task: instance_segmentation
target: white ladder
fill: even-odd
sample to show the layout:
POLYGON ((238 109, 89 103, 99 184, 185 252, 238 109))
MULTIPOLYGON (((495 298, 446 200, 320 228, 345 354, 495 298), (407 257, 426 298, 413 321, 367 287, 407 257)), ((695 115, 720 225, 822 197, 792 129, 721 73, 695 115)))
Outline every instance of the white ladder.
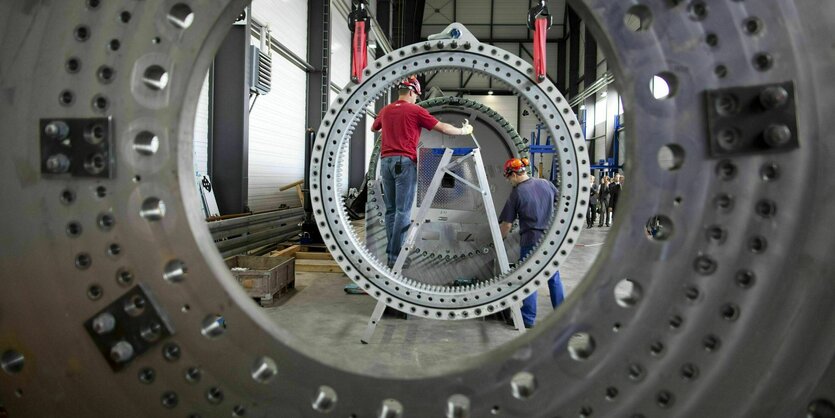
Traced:
MULTIPOLYGON (((500 230, 483 162, 480 154, 480 150, 477 146, 472 151, 453 162, 453 149, 446 148, 415 217, 408 230, 400 252, 392 269, 395 275, 400 275, 409 253, 413 250, 420 226, 426 222, 429 209, 440 187, 444 175, 448 175, 465 185, 475 190, 481 195, 496 253, 499 271, 503 275, 509 272, 509 263, 500 230), (472 158, 479 184, 474 184, 452 172, 451 169, 472 158)), ((379 299, 360 342, 367 344, 370 340, 385 310, 386 304, 379 299)), ((521 313, 521 302, 511 306, 510 309, 515 328, 521 332, 525 331, 521 313)), ((474 142, 478 145, 475 137, 471 135, 474 142)))

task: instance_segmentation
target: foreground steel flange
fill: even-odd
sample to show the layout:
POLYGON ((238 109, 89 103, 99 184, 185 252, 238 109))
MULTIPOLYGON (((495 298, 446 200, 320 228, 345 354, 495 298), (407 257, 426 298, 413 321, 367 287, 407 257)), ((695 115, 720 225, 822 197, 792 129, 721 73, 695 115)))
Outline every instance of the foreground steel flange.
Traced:
MULTIPOLYGON (((559 312, 507 347, 427 378, 400 380, 352 375, 302 354, 316 352, 266 319, 231 279, 197 211, 191 164, 192 133, 198 90, 226 30, 245 3, 220 0, 28 1, 0 1, 0 97, 2 212, 0 244, 0 401, 11 416, 320 416, 394 417, 571 416, 832 416, 835 399, 835 337, 833 235, 825 227, 835 204, 823 191, 831 187, 828 165, 835 155, 830 145, 835 127, 832 85, 825 82, 835 70, 831 56, 835 5, 830 2, 760 1, 627 2, 610 0, 571 2, 608 56, 625 103, 632 163, 612 235, 590 275, 559 312), (752 152, 709 159, 705 90, 765 85, 793 81, 799 147, 777 152, 752 152), (88 178, 41 174, 41 168, 62 169, 60 158, 43 165, 39 144, 42 120, 112 117, 113 178, 88 178), (84 328, 89 319, 138 288, 154 298, 144 311, 166 319, 166 333, 147 334, 151 346, 115 372, 90 335, 108 324, 84 328), (646 86, 657 73, 673 86, 669 99, 654 100, 646 86), (649 218, 662 219, 666 233, 648 240, 644 226, 649 218), (616 298, 613 289, 624 278, 634 283, 628 298, 616 298), (655 163, 660 148, 668 145, 674 164, 661 166, 655 163)), ((110 351, 111 361, 123 361, 129 353, 122 344, 110 351)), ((143 317, 133 297, 125 312, 143 317)), ((358 256, 336 250, 346 265, 358 256)))

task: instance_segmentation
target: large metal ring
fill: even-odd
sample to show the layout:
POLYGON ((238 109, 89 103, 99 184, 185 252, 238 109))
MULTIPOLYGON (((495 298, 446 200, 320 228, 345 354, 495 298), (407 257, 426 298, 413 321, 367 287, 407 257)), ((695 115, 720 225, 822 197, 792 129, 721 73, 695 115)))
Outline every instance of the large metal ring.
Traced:
MULTIPOLYGON (((85 416, 242 415, 403 417, 408 416, 730 416, 737 417, 832 416, 835 409, 835 328, 833 236, 826 226, 835 204, 828 196, 835 127, 832 46, 835 6, 832 2, 762 1, 678 1, 648 2, 596 0, 570 2, 607 55, 626 109, 630 160, 625 191, 610 239, 595 266, 562 309, 518 340, 494 352, 426 378, 394 380, 352 374, 308 357, 311 348, 270 322, 234 283, 197 211, 190 155, 198 90, 229 25, 243 8, 245 1, 206 0, 40 1, 0 1, 0 98, 2 209, 0 244, 0 398, 10 416, 85 416), (797 147, 769 152, 758 150, 711 158, 710 137, 706 91, 793 82, 797 147), (41 173, 40 143, 41 119, 112 117, 117 170, 113 179, 52 177, 41 173), (141 282, 172 325, 173 332, 118 372, 107 361, 126 358, 124 346, 103 357, 83 324, 141 282), (670 98, 655 100, 647 86, 656 74, 671 86, 670 98), (649 239, 645 225, 650 218, 666 232, 649 239), (660 149, 673 157, 657 164, 660 149)), ((370 266, 338 232, 328 240, 352 276, 370 266)), ((352 86, 340 108, 358 112, 363 86, 352 86)), ((409 72, 411 47, 391 59, 404 62, 393 76, 409 72)), ((325 190, 318 189, 319 209, 337 210, 325 190)), ((458 53, 433 44, 427 54, 456 58, 458 53)), ((739 128, 767 131, 770 121, 740 123, 739 128)), ((351 125, 332 115, 325 131, 351 125)), ((480 64, 494 60, 477 52, 465 55, 480 64)), ((512 62, 496 65, 511 76, 519 68, 512 62)), ((318 156, 322 170, 338 154, 318 156)), ((436 307, 437 312, 462 312, 473 308, 436 307)), ((373 62, 367 80, 383 76, 373 62)), ((720 102, 719 111, 733 110, 733 100, 720 102)))

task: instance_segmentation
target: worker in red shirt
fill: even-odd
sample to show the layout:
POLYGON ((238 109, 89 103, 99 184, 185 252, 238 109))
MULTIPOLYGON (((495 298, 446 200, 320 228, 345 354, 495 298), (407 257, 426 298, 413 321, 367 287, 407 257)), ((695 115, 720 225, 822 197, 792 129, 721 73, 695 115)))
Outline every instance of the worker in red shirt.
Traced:
POLYGON ((371 128, 374 133, 382 130, 380 169, 386 208, 385 219, 387 238, 387 266, 392 267, 400 252, 404 238, 410 224, 411 209, 415 197, 417 181, 417 148, 422 129, 437 131, 447 135, 468 135, 472 133, 472 127, 466 123, 460 128, 437 120, 424 108, 415 104, 421 93, 421 87, 417 78, 413 76, 398 83, 398 100, 386 106, 380 111, 371 128))

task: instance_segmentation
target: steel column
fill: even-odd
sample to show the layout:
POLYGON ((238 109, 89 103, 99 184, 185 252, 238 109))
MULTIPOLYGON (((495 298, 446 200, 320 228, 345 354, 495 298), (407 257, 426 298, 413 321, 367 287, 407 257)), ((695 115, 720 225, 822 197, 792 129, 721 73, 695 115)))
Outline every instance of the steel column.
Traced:
POLYGON ((223 42, 215 58, 213 76, 211 129, 212 133, 210 162, 212 181, 221 215, 247 212, 248 192, 248 163, 249 93, 246 70, 250 41, 250 25, 247 19, 246 24, 234 25, 223 42))

